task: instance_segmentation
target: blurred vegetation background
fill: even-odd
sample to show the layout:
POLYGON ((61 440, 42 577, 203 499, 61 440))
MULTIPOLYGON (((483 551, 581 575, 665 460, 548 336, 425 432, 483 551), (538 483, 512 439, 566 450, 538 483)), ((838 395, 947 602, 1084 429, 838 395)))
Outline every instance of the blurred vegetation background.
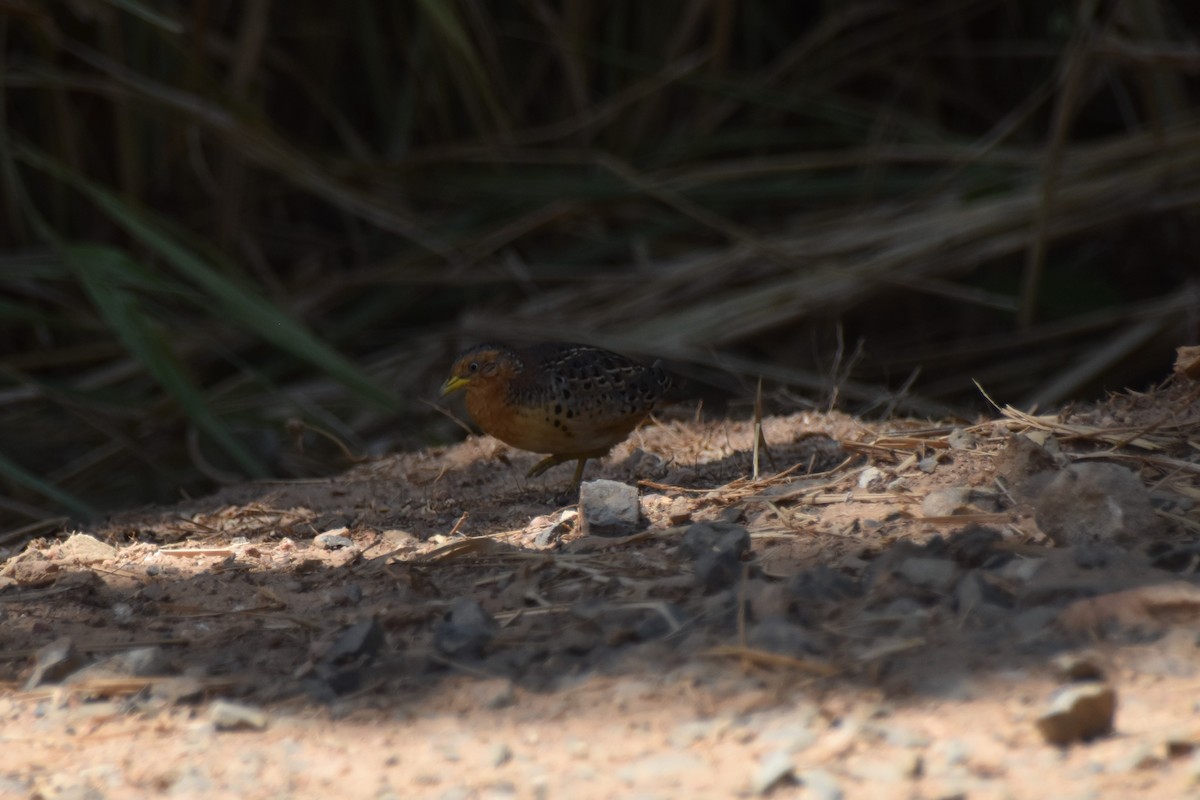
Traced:
POLYGON ((245 478, 314 476, 343 470, 355 457, 453 440, 457 429, 429 405, 456 349, 481 338, 571 339, 665 360, 714 413, 748 398, 761 375, 774 410, 837 406, 859 414, 971 415, 983 407, 975 379, 999 402, 1040 409, 1163 378, 1174 346, 1198 339, 1200 120, 1196 112, 1199 6, 1184 0, 845 0, 839 2, 564 0, 343 0, 337 3, 266 0, 0 0, 0 529, 14 536, 128 505, 171 500, 245 478))

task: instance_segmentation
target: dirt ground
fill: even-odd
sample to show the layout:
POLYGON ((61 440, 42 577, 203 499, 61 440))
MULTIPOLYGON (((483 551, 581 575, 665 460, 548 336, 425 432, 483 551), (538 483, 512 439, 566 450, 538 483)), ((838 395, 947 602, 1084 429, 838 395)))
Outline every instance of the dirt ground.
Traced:
POLYGON ((250 483, 180 506, 122 514, 92 529, 34 541, 3 554, 0 796, 41 798, 214 797, 462 798, 847 797, 913 798, 1178 797, 1200 793, 1200 581, 1200 413, 1195 386, 1182 379, 1151 394, 1127 393, 1071 414, 1030 417, 1011 411, 966 429, 914 421, 867 424, 837 413, 765 418, 760 480, 752 480, 752 421, 653 420, 586 474, 638 487, 642 522, 597 534, 564 497, 570 465, 529 481, 522 476, 537 459, 481 436, 452 447, 373 460, 333 480, 250 483), (1062 744, 1048 742, 1044 717, 1057 695, 1081 688, 1115 693, 1115 721, 1069 718, 1062 744))

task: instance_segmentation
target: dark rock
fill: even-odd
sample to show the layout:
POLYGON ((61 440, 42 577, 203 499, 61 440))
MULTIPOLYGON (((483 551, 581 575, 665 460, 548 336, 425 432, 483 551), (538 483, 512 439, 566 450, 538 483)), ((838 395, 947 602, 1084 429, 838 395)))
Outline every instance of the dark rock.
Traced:
POLYGON ((787 588, 794 604, 803 605, 813 603, 835 603, 862 595, 862 587, 858 581, 835 569, 822 565, 805 570, 793 576, 787 583, 787 588))
POLYGON ((499 628, 495 620, 475 601, 469 598, 460 598, 454 601, 445 617, 434 629, 434 646, 441 654, 452 657, 480 658, 483 654, 485 649, 495 636, 499 628))
POLYGON ((742 574, 741 558, 750 548, 750 536, 744 526, 720 522, 700 522, 688 527, 676 552, 683 558, 693 560, 696 583, 707 593, 718 591, 737 582, 742 574))
POLYGON ((368 663, 374 659, 385 642, 384 631, 376 619, 372 618, 351 625, 340 633, 325 653, 321 660, 323 664, 338 666, 368 663))
POLYGON ((977 524, 970 524, 951 535, 947 543, 948 549, 958 563, 964 567, 970 568, 979 567, 987 563, 991 566, 996 566, 995 557, 1000 554, 1006 559, 1012 556, 1007 553, 997 553, 996 545, 1003 541, 1003 536, 997 529, 977 524))
POLYGON ((733 553, 739 559, 750 548, 750 537, 745 527, 739 524, 724 522, 699 522, 689 526, 685 532, 677 551, 681 557, 691 560, 697 560, 704 554, 724 551, 733 553))
POLYGON ((821 653, 824 649, 819 641, 805 628, 792 622, 785 617, 771 616, 752 626, 747 632, 747 644, 754 649, 797 658, 821 653))
POLYGON ((914 557, 902 561, 896 568, 897 575, 915 586, 940 594, 948 594, 957 583, 960 571, 958 564, 951 559, 940 558, 914 557))
POLYGON ((717 592, 734 584, 740 579, 742 572, 742 565, 739 554, 731 550, 719 550, 701 554, 694 564, 694 571, 696 583, 706 593, 717 592))

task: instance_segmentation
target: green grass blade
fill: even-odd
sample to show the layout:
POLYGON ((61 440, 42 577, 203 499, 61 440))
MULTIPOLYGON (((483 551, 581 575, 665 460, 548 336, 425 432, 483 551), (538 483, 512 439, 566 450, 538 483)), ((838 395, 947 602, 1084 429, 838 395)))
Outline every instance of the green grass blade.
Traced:
POLYGON ((275 306, 251 287, 223 275, 166 232, 145 214, 106 190, 28 147, 20 147, 18 153, 22 160, 51 174, 85 194, 115 222, 162 259, 169 266, 204 292, 222 316, 330 375, 381 408, 396 408, 396 398, 310 331, 307 327, 275 306))
POLYGON ((267 471, 263 465, 210 409, 203 396, 188 376, 184 366, 166 344, 167 339, 140 306, 136 297, 120 285, 122 273, 129 271, 129 257, 121 251, 103 246, 68 246, 64 248, 64 255, 74 267, 89 296, 127 349, 173 398, 178 401, 193 422, 212 437, 249 473, 257 477, 265 476, 267 471))
POLYGON ((86 518, 93 518, 99 515, 97 511, 85 502, 30 473, 19 464, 0 453, 0 475, 6 478, 13 483, 23 486, 51 500, 64 508, 70 509, 74 513, 86 518))

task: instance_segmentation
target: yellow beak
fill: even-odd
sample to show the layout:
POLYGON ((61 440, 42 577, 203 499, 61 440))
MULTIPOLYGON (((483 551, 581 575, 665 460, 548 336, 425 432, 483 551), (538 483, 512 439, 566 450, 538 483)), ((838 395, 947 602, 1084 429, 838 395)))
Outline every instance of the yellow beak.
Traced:
POLYGON ((440 392, 441 396, 445 396, 463 389, 469 384, 469 379, 456 376, 451 376, 442 386, 440 392))

